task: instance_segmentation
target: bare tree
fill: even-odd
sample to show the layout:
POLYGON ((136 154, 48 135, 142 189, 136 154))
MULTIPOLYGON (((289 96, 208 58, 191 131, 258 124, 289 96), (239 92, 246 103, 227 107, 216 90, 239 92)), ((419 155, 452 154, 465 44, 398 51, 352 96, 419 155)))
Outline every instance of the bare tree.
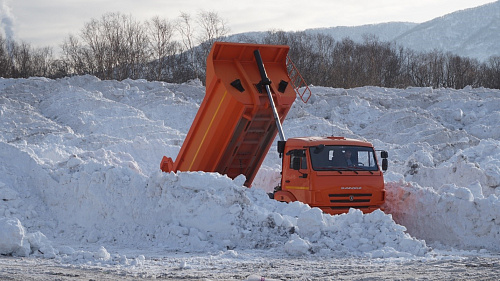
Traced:
POLYGON ((211 45, 218 39, 225 37, 229 33, 229 29, 227 26, 227 22, 214 11, 201 11, 198 15, 198 22, 202 30, 201 34, 199 36, 199 42, 207 42, 211 45))
POLYGON ((197 23, 198 22, 200 29, 198 36, 198 40, 201 49, 200 56, 202 59, 200 62, 203 69, 205 69, 206 58, 210 51, 211 47, 216 40, 220 40, 228 34, 229 30, 227 26, 226 21, 222 18, 215 12, 211 11, 202 11, 198 13, 197 23))
POLYGON ((463 88, 468 85, 473 86, 478 86, 479 77, 478 73, 479 65, 477 60, 472 59, 468 58, 464 58, 456 55, 448 54, 447 59, 447 80, 446 87, 451 87, 457 89, 463 88))
POLYGON ((355 81, 359 75, 357 67, 356 46, 354 41, 345 37, 342 41, 336 43, 334 51, 332 54, 334 67, 332 70, 333 74, 332 73, 333 80, 331 86, 338 87, 346 88, 350 88, 356 86, 355 81))
POLYGON ((136 79, 144 76, 144 68, 150 59, 148 36, 142 24, 134 19, 130 16, 126 16, 119 13, 106 13, 99 20, 93 19, 85 24, 80 34, 80 40, 76 37, 72 35, 65 41, 62 47, 66 59, 68 60, 71 67, 77 74, 86 73, 92 74, 102 79, 116 79, 121 80, 127 78, 132 78, 136 79))
MULTIPOLYGON (((78 52, 82 59, 86 61, 86 64, 90 72, 89 74, 93 74, 102 79, 106 79, 105 71, 106 69, 105 61, 106 57, 106 51, 104 43, 105 43, 102 37, 100 29, 100 23, 95 19, 91 19, 90 22, 86 23, 83 28, 81 32, 80 36, 85 45, 79 46, 75 52, 78 52)), ((75 39, 73 43, 78 43, 75 39)))
POLYGON ((135 20, 130 16, 122 17, 124 38, 123 43, 123 47, 120 48, 121 52, 119 57, 120 65, 123 66, 122 73, 123 75, 118 78, 123 79, 128 78, 137 79, 145 76, 144 71, 146 64, 148 64, 151 58, 151 54, 149 50, 149 38, 146 30, 141 23, 135 20))
POLYGON ((168 62, 173 60, 174 56, 177 54, 180 47, 177 42, 173 40, 174 34, 174 26, 165 19, 161 19, 157 16, 146 23, 149 33, 149 47, 152 53, 152 57, 154 60, 151 64, 153 65, 149 77, 155 80, 160 80, 167 81, 169 74, 167 71, 168 66, 168 62))
POLYGON ((263 44, 280 45, 289 45, 289 38, 288 33, 282 30, 277 30, 273 29, 266 32, 266 36, 263 38, 262 42, 263 44))
POLYGON ((82 46, 81 46, 77 37, 73 35, 69 35, 69 37, 65 40, 61 46, 63 55, 63 59, 66 63, 68 67, 67 68, 70 75, 76 74, 76 75, 93 73, 89 63, 83 55, 84 51, 82 46))
POLYGON ((44 48, 39 48, 31 50, 31 69, 32 73, 30 75, 34 76, 43 77, 50 77, 54 72, 52 68, 53 66, 53 61, 54 61, 52 48, 48 47, 42 47, 44 48))
POLYGON ((192 71, 196 77, 198 73, 198 66, 196 65, 195 40, 195 32, 192 24, 192 18, 190 14, 183 12, 182 11, 176 24, 176 30, 180 33, 181 37, 182 47, 183 45, 183 51, 187 52, 188 56, 189 63, 191 67, 191 71, 192 71))
POLYGON ((500 89, 500 56, 491 56, 483 68, 483 82, 482 84, 486 87, 491 88, 500 89))
POLYGON ((197 25, 193 26, 193 20, 190 14, 182 12, 176 25, 176 27, 181 36, 181 40, 185 51, 188 52, 192 70, 196 78, 203 80, 204 78, 204 72, 206 65, 206 59, 213 43, 217 40, 222 40, 228 34, 229 30, 226 25, 226 21, 220 17, 217 13, 213 12, 202 11, 198 13, 196 20, 197 25))
POLYGON ((9 53, 7 40, 3 38, 1 34, 0 35, 0 77, 11 77, 11 73, 13 65, 12 64, 12 58, 10 53, 9 53))
POLYGON ((21 77, 26 78, 30 76, 33 72, 31 68, 32 66, 31 61, 32 59, 30 51, 31 47, 28 43, 24 42, 17 43, 15 42, 10 42, 11 46, 9 48, 11 49, 13 62, 13 69, 12 73, 13 77, 21 77))

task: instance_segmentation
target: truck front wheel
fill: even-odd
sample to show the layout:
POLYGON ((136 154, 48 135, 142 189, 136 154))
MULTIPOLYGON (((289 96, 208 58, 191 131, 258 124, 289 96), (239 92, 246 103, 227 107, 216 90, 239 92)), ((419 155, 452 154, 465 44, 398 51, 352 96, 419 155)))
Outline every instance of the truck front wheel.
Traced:
POLYGON ((297 200, 294 195, 290 192, 288 191, 279 190, 274 193, 274 199, 283 202, 290 202, 297 201, 297 200))

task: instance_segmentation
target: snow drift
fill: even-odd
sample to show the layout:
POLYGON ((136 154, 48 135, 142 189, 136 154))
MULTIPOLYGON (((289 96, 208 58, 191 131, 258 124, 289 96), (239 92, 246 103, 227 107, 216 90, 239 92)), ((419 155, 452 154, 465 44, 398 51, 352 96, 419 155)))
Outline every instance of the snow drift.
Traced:
POLYGON ((161 251, 197 252, 271 250, 287 255, 303 255, 371 257, 414 257, 427 255, 432 247, 482 251, 500 251, 499 189, 500 181, 500 90, 466 88, 462 90, 419 88, 393 89, 370 87, 343 89, 312 87, 313 96, 308 104, 295 103, 284 124, 285 134, 289 137, 312 135, 340 135, 370 140, 377 148, 390 151, 390 166, 386 177, 387 200, 384 213, 380 211, 365 215, 355 210, 336 216, 326 215, 299 202, 287 204, 269 199, 266 194, 279 182, 280 161, 273 145, 256 178, 252 189, 243 188, 244 179, 199 172, 168 174, 159 172, 161 155, 176 156, 204 95, 204 87, 197 80, 182 85, 138 80, 102 81, 89 75, 55 80, 41 78, 0 80, 0 254, 19 256, 37 255, 73 263, 91 261, 139 265, 144 259, 143 254, 129 260, 120 249, 136 250, 144 254, 161 251), (109 248, 116 249, 117 254, 109 254, 109 248))

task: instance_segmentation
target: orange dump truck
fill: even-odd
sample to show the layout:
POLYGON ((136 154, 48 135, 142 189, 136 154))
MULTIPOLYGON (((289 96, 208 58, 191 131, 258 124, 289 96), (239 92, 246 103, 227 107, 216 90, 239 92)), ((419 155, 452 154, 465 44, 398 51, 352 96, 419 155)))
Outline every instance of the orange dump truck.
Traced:
MULTIPOLYGON (((325 213, 336 214, 345 212, 352 208, 358 208, 365 212, 369 212, 379 208, 384 202, 385 193, 382 169, 379 167, 374 148, 370 143, 339 137, 310 137, 285 139, 281 126, 297 95, 293 79, 287 65, 288 46, 215 42, 207 59, 206 80, 206 95, 202 103, 175 161, 164 156, 159 167, 165 172, 192 171, 219 172, 233 179, 242 173, 246 178, 245 186, 250 187, 275 137, 279 133, 278 150, 283 161, 281 183, 272 196, 277 200, 288 202, 297 200, 322 209, 325 213)), ((381 152, 383 166, 384 170, 387 165, 387 152, 381 152)))

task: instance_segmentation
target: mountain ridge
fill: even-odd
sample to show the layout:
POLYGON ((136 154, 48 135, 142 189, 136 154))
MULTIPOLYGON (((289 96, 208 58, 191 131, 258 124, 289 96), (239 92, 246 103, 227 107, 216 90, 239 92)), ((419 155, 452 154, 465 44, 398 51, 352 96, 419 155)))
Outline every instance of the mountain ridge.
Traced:
MULTIPOLYGON (((322 28, 306 29, 302 32, 313 34, 319 33, 332 36, 337 42, 347 37, 357 42, 361 42, 369 35, 374 35, 381 41, 388 42, 421 52, 441 51, 485 61, 492 56, 500 56, 500 0, 473 8, 456 11, 422 23, 402 22, 390 22, 357 26, 341 26, 322 28)), ((250 32, 229 36, 236 38, 250 38, 254 38, 265 32, 250 32)))
POLYGON ((429 51, 436 50, 448 51, 463 56, 476 58, 480 60, 484 60, 491 56, 500 55, 500 0, 492 3, 486 4, 475 8, 471 8, 454 12, 431 20, 420 24, 405 32, 395 37, 392 41, 397 44, 421 51, 429 51))

